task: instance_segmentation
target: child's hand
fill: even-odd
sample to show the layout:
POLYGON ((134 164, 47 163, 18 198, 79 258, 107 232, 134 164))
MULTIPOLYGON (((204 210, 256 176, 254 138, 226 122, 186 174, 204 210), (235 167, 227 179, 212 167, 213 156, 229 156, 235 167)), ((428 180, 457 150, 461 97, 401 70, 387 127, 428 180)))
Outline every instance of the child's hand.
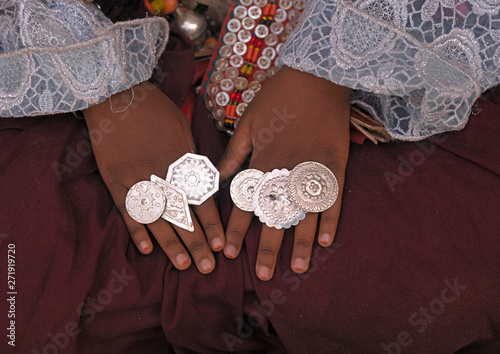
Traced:
MULTIPOLYGON (((88 108, 84 113, 89 130, 96 160, 102 177, 110 192, 112 197, 122 216, 134 242, 142 253, 147 254, 152 251, 153 245, 144 226, 134 221, 128 214, 125 207, 125 198, 130 187, 140 180, 149 180, 152 173, 165 179, 169 165, 187 152, 194 152, 194 144, 188 122, 178 108, 160 91, 150 83, 144 82, 133 89, 115 95, 102 103, 88 108), (110 106, 110 99, 114 111, 123 113, 113 113, 110 106)), ((172 225, 162 218, 147 226, 176 268, 182 270, 188 268, 191 263, 190 254, 201 273, 209 273, 215 268, 215 261, 208 243, 215 252, 221 250, 224 245, 224 233, 214 201, 211 197, 201 205, 193 208, 202 225, 198 223, 196 217, 192 216, 195 229, 193 233, 172 225)))
MULTIPOLYGON (((308 269, 315 236, 319 222, 319 245, 328 246, 333 242, 340 213, 345 170, 348 157, 349 141, 349 101, 351 90, 310 74, 284 67, 275 76, 268 80, 248 107, 229 144, 225 155, 219 165, 222 180, 227 179, 239 169, 249 153, 253 149, 249 167, 267 172, 277 168, 286 168, 290 170, 298 164, 305 161, 317 161, 329 167, 336 175, 339 185, 339 196, 334 205, 320 215, 311 212, 296 226, 291 268, 298 273, 303 273, 308 269)), ((268 280, 272 278, 284 231, 263 225, 256 265, 257 276, 262 280, 268 280)), ((229 258, 235 258, 240 251, 244 237, 254 214, 233 207, 226 233, 225 255, 229 258)))

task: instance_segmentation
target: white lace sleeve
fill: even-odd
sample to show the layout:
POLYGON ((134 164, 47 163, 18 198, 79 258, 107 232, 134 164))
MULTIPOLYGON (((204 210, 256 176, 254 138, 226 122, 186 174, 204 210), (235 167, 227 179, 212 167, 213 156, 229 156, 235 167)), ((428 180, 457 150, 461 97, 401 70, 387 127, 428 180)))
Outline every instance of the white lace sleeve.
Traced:
POLYGON ((499 83, 500 65, 500 0, 347 0, 343 1, 325 0, 311 0, 297 26, 284 46, 280 56, 280 64, 323 77, 341 85, 355 89, 353 101, 368 110, 381 122, 395 139, 416 140, 447 131, 462 129, 467 122, 472 106, 481 93, 499 83))
POLYGON ((165 47, 168 38, 169 30, 167 20, 160 18, 149 18, 113 24, 93 5, 86 5, 82 0, 0 0, 0 117, 21 117, 81 110, 104 100, 112 94, 122 91, 150 78, 158 59, 165 47))

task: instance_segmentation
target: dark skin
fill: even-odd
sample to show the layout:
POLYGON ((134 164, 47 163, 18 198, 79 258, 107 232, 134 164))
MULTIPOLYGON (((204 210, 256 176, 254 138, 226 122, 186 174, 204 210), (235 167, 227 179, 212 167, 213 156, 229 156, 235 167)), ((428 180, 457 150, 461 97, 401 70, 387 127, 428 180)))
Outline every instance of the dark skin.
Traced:
MULTIPOLYGON (((129 216, 125 207, 125 198, 130 187, 141 180, 149 180, 152 173, 165 178, 169 165, 187 152, 194 152, 195 148, 189 124, 186 118, 169 98, 149 82, 144 82, 129 90, 117 94, 103 102, 87 109, 84 113, 86 122, 90 132, 96 129, 102 133, 102 139, 97 138, 98 134, 91 134, 91 140, 99 171, 124 221, 132 239, 141 253, 148 254, 153 250, 153 245, 144 225, 138 223, 129 216)), ((211 197, 201 205, 191 209, 195 229, 193 233, 172 225, 162 218, 147 226, 163 250, 178 270, 188 269, 193 260, 201 274, 208 274, 215 268, 215 260, 211 251, 219 251, 223 249, 225 240, 224 233, 214 201, 211 197)))
MULTIPOLYGON (((295 227, 294 245, 291 266, 292 270, 299 274, 306 272, 309 266, 316 233, 320 246, 329 247, 334 239, 341 208, 342 193, 349 150, 349 101, 352 90, 307 73, 285 67, 267 81, 246 110, 227 148, 226 153, 219 165, 222 180, 227 179, 237 171, 250 153, 252 153, 249 168, 254 168, 266 172, 278 168, 286 168, 290 170, 298 164, 305 161, 316 161, 322 163, 331 169, 337 177, 340 192, 337 200, 333 206, 320 214, 307 212, 306 218, 295 227)), ((255 269, 257 276, 264 281, 270 280, 273 276, 284 231, 263 225, 255 269)), ((254 214, 233 207, 226 233, 225 256, 232 259, 238 256, 247 230, 254 214)))
MULTIPOLYGON (((340 212, 345 170, 349 151, 349 99, 351 90, 310 74, 284 67, 273 78, 269 79, 247 109, 220 163, 221 180, 225 180, 235 173, 252 151, 250 167, 269 172, 277 167, 291 169, 303 161, 317 161, 323 163, 334 172, 339 183, 339 197, 333 206, 321 214, 309 213, 296 227, 291 267, 297 273, 307 272, 316 233, 320 245, 324 247, 331 245, 334 239, 340 212)), ((144 93, 132 100, 131 90, 112 96, 113 111, 109 99, 84 111, 89 130, 102 129, 103 120, 115 128, 100 141, 91 137, 96 160, 102 176, 122 216, 134 242, 142 253, 147 254, 152 251, 153 245, 144 226, 131 219, 124 206, 126 193, 131 186, 141 180, 148 180, 151 174, 165 177, 168 166, 185 153, 194 151, 194 145, 188 122, 179 110, 166 96, 148 82, 136 86, 135 91, 144 93)), ((190 233, 161 219, 147 226, 176 268, 180 270, 187 269, 193 260, 201 273, 208 274, 216 267, 212 251, 224 250, 224 254, 231 259, 238 256, 253 214, 233 208, 225 236, 214 202, 211 198, 200 206, 192 208, 200 222, 193 216, 196 232, 190 233)), ((256 265, 257 276, 264 281, 272 278, 284 231, 263 225, 256 265)))

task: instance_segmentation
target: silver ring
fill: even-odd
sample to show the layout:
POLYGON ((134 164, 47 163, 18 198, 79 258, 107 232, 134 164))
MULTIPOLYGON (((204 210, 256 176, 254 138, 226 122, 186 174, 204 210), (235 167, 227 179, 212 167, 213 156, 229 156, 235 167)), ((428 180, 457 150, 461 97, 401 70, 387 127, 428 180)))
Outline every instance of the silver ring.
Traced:
POLYGON ((248 169, 238 173, 232 181, 230 187, 230 194, 233 201, 236 206, 240 209, 246 211, 253 212, 254 210, 252 205, 253 195, 255 191, 255 188, 264 174, 262 171, 255 169, 248 169))
POLYGON ((191 232, 195 231, 191 216, 187 199, 185 192, 157 176, 152 174, 150 180, 161 187, 166 197, 166 207, 161 217, 167 221, 184 229, 191 232))
POLYGON ((200 205, 219 190, 219 172, 207 157, 191 153, 187 153, 169 166, 166 180, 170 183, 184 191, 186 195, 189 204, 196 205, 200 205))
POLYGON ((140 181, 132 186, 129 190, 126 196, 125 201, 126 210, 132 219, 142 224, 149 224, 154 222, 159 219, 165 210, 166 202, 166 197, 161 188, 153 182, 149 181, 140 181))
POLYGON ((266 173, 262 178, 260 183, 257 186, 253 196, 252 203, 255 215, 258 216, 260 221, 269 227, 273 227, 278 229, 285 228, 289 228, 296 225, 305 218, 306 212, 301 209, 288 197, 287 184, 290 171, 283 169, 280 170, 276 169, 271 172, 266 173))
POLYGON ((330 208, 335 202, 338 196, 339 190, 339 186, 336 178, 332 171, 322 164, 317 162, 309 161, 297 165, 290 173, 287 186, 289 198, 302 209, 308 212, 312 212, 317 213, 322 212, 330 208))

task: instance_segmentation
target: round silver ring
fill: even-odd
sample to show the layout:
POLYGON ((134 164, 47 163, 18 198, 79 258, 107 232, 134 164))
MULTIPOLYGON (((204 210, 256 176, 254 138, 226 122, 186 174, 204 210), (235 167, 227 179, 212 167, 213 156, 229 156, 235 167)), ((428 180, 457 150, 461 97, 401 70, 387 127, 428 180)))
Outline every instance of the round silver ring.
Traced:
POLYGON ((336 177, 330 169, 321 163, 311 161, 307 161, 296 166, 290 173, 287 186, 289 198, 302 209, 308 212, 312 212, 317 213, 322 212, 330 208, 335 202, 338 196, 339 190, 339 186, 336 177))
POLYGON ((127 193, 125 201, 126 210, 132 219, 142 224, 149 224, 154 222, 159 219, 165 210, 166 202, 166 197, 161 187, 150 181, 140 181, 132 186, 127 193))

